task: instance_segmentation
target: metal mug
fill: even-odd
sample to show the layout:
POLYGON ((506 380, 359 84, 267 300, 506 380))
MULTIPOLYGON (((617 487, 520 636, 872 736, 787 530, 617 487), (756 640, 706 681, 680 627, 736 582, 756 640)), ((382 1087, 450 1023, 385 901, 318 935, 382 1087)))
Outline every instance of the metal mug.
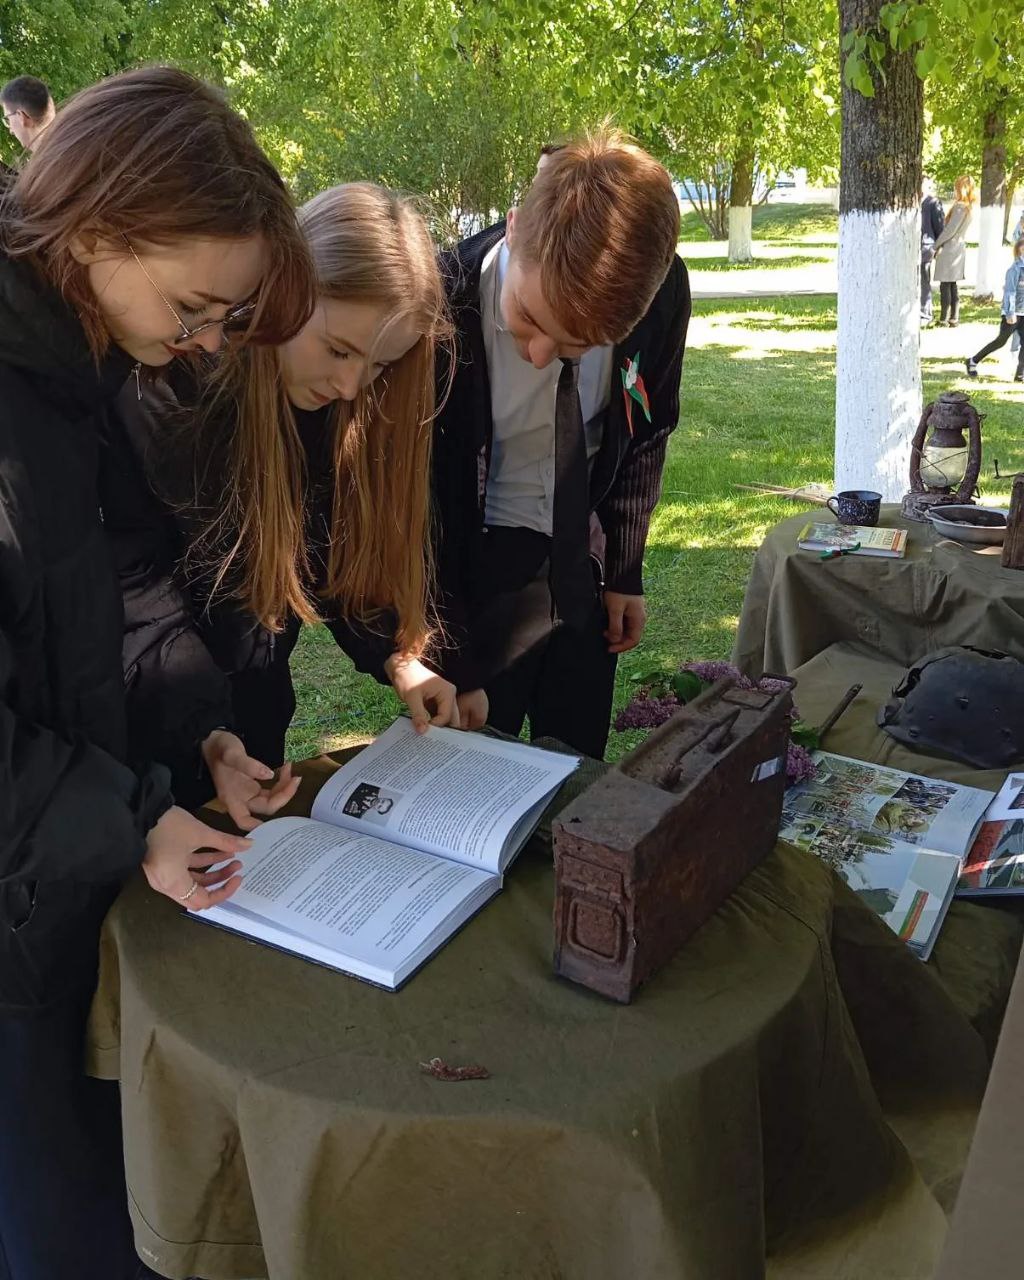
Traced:
POLYGON ((878 526, 882 494, 873 491, 861 490, 849 490, 840 492, 827 500, 826 504, 839 523, 869 527, 878 526))

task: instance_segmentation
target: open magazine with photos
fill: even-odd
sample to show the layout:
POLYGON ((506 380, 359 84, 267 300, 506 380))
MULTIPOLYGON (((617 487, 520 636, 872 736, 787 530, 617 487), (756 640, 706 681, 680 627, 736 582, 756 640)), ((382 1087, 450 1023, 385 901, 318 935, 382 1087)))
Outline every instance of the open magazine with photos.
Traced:
POLYGON ((786 792, 780 837, 809 850, 833 867, 848 883, 922 959, 928 959, 955 889, 962 860, 975 837, 993 793, 820 751, 814 753, 815 775, 786 792))
POLYGON ((311 818, 277 818, 251 832, 252 847, 244 856, 243 884, 228 902, 193 916, 197 920, 239 933, 392 990, 401 985, 502 886, 503 873, 532 833, 553 793, 578 765, 577 758, 510 741, 435 726, 420 736, 403 717, 327 780, 315 799, 311 818))
POLYGON ((1019 817, 984 822, 963 865, 955 896, 969 898, 1024 895, 1024 811, 1019 817))

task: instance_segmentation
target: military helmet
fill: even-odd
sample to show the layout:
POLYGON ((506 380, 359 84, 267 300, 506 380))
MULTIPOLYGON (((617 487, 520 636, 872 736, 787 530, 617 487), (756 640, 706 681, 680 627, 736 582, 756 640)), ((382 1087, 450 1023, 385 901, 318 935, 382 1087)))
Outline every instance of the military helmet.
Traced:
POLYGON ((877 721, 895 740, 924 753, 947 757, 984 769, 1006 768, 1024 760, 1024 663, 1004 653, 963 646, 943 648, 920 658, 893 691, 893 697, 879 710, 877 721))

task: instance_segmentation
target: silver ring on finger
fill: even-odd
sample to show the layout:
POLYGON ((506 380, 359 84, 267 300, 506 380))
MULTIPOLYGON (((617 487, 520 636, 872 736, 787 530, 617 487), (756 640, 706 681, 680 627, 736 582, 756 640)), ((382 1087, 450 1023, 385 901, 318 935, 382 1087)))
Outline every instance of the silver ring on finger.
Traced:
POLYGON ((200 887, 199 883, 197 881, 193 880, 190 888, 186 893, 177 897, 177 900, 183 903, 187 902, 190 900, 200 887))

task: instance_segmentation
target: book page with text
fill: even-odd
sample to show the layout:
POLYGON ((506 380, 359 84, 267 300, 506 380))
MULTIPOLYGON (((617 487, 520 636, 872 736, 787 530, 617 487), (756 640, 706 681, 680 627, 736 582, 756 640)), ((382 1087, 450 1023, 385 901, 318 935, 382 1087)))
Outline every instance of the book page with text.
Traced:
POLYGON ((380 840, 371 834, 357 834, 303 818, 281 818, 267 823, 252 832, 253 847, 244 856, 244 880, 230 901, 195 916, 296 950, 336 966, 338 956, 352 961, 351 971, 381 982, 402 971, 408 961, 439 933, 443 941, 445 921, 466 904, 477 905, 501 885, 494 875, 380 840))
POLYGON ((420 736, 404 717, 334 774, 319 791, 312 809, 314 819, 352 829, 367 828, 408 846, 501 872, 519 846, 509 847, 509 840, 526 814, 535 809, 577 768, 578 758, 474 733, 435 727, 420 736))

